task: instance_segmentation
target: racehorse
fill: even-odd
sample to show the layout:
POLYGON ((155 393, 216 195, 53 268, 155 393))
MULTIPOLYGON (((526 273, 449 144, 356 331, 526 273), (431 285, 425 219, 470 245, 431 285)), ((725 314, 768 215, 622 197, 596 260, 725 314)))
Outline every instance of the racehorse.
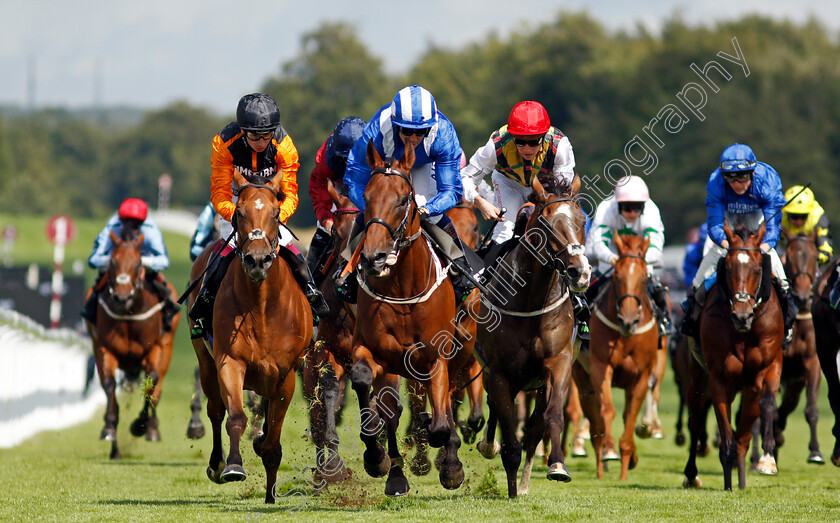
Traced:
POLYGON ((333 228, 331 232, 333 239, 333 248, 322 269, 323 280, 319 286, 330 309, 329 315, 321 319, 317 331, 317 336, 306 355, 301 369, 304 395, 310 402, 310 433, 320 459, 315 479, 319 485, 322 479, 331 483, 349 478, 349 472, 340 458, 338 450, 339 437, 336 429, 342 383, 352 364, 352 338, 356 319, 352 306, 346 306, 336 293, 334 280, 330 277, 339 266, 340 254, 349 236, 359 211, 347 196, 340 194, 329 180, 327 188, 335 207, 333 228))
MULTIPOLYGON (((793 339, 789 348, 783 355, 781 382, 784 391, 774 424, 774 434, 777 452, 784 442, 784 432, 788 416, 796 409, 802 390, 806 391, 805 417, 809 425, 811 433, 807 463, 824 464, 825 460, 820 452, 817 436, 817 425, 819 414, 817 403, 822 375, 819 359, 816 350, 814 325, 810 311, 813 303, 814 287, 818 271, 818 252, 815 240, 816 233, 794 235, 783 228, 782 232, 788 241, 784 258, 785 272, 791 287, 793 301, 799 311, 796 317, 793 339)), ((759 458, 758 447, 758 428, 756 423, 753 432, 753 450, 751 458, 752 463, 757 463, 759 458)))
MULTIPOLYGON (((171 359, 174 336, 181 314, 177 312, 172 320, 172 331, 163 332, 161 311, 163 304, 147 282, 140 249, 145 237, 136 229, 124 225, 119 238, 112 231, 110 235, 113 247, 107 273, 107 291, 99 295, 96 325, 86 321, 87 330, 93 342, 93 350, 100 381, 108 399, 104 417, 105 423, 99 438, 112 442, 110 457, 116 459, 121 457, 116 438, 119 408, 117 403, 115 373, 118 367, 129 376, 137 377, 142 369, 150 382, 144 383, 144 400, 141 412, 131 425, 131 433, 137 437, 145 435, 147 441, 160 441, 156 408, 160 397, 162 381, 166 374, 171 359)), ((176 289, 167 283, 173 297, 176 289)))
MULTIPOLYGON (((267 401, 263 434, 253 440, 254 450, 262 459, 266 474, 266 503, 274 503, 276 475, 282 456, 280 437, 283 421, 295 388, 295 373, 311 340, 312 316, 310 307, 286 263, 274 263, 280 244, 279 202, 285 197, 280 188, 281 172, 263 184, 248 182, 238 171, 234 171, 234 180, 239 188, 239 197, 232 220, 236 232, 238 253, 241 263, 235 263, 227 272, 218 291, 213 314, 212 344, 199 338, 192 341, 199 364, 202 388, 207 397, 207 413, 212 426, 213 444, 207 474, 212 481, 219 483, 244 480, 246 476, 240 452, 240 440, 249 422, 243 407, 243 388, 254 391, 267 401), (230 453, 225 461, 221 438, 221 426, 226 410, 228 414, 226 426, 230 439, 230 453)), ((217 241, 197 258, 191 270, 191 281, 201 276, 213 251, 225 245, 217 241)), ((197 285, 190 295, 190 307, 199 293, 197 285)))
POLYGON ((629 469, 634 468, 638 460, 634 438, 635 423, 648 389, 659 346, 659 338, 655 313, 646 291, 647 273, 645 254, 650 244, 650 239, 632 235, 620 235, 613 230, 613 240, 619 254, 611 280, 604 285, 594 303, 590 332, 589 354, 581 352, 574 367, 574 376, 580 390, 593 391, 580 397, 585 416, 590 420, 591 439, 596 459, 598 480, 604 477, 604 459, 613 459, 615 443, 610 428, 615 417, 615 408, 612 401, 612 386, 625 389, 624 431, 619 441, 621 465, 620 480, 626 481, 629 469))
POLYGON ((665 438, 662 428, 661 421, 658 415, 658 408, 660 400, 660 389, 661 385, 667 365, 668 354, 667 349, 669 341, 669 336, 659 336, 659 349, 656 353, 654 366, 649 379, 649 386, 643 404, 643 413, 640 423, 636 424, 635 432, 637 436, 644 439, 648 438, 661 439, 665 438))
MULTIPOLYGON (((708 375, 708 386, 720 433, 720 458, 723 468, 725 490, 732 490, 732 469, 737 463, 739 489, 746 489, 746 455, 751 438, 751 426, 760 415, 764 454, 757 469, 764 474, 776 474, 773 422, 776 412, 776 400, 782 368, 782 343, 784 335, 781 307, 773 285, 769 255, 763 254, 759 246, 765 234, 765 222, 761 223, 756 233, 742 223, 736 222, 734 233, 727 216, 723 227, 730 247, 718 266, 715 284, 709 291, 699 317, 700 348, 708 375), (736 432, 731 425, 731 405, 737 392, 741 392, 741 404, 736 432)), ((685 467, 684 486, 699 486, 695 457, 699 436, 696 424, 699 416, 706 417, 699 409, 705 397, 705 384, 701 378, 689 382, 689 428, 691 436, 688 461, 685 467)))
POLYGON ((815 283, 815 293, 818 299, 814 300, 811 310, 814 324, 816 348, 822 370, 828 386, 828 399, 835 418, 832 430, 835 440, 831 461, 834 465, 840 467, 840 362, 840 317, 839 312, 830 306, 829 298, 830 292, 838 277, 838 265, 840 257, 830 263, 815 283))
POLYGON ((529 492, 532 465, 537 446, 547 429, 551 440, 547 479, 568 482, 571 476, 564 462, 562 439, 565 426, 564 411, 571 381, 571 368, 575 355, 574 345, 575 331, 570 292, 582 292, 589 284, 590 269, 583 247, 585 218, 575 199, 581 184, 577 175, 570 187, 560 196, 548 193, 537 179, 533 183, 534 210, 527 221, 522 239, 489 270, 488 294, 474 299, 469 303, 480 310, 479 319, 491 318, 491 321, 480 321, 477 344, 481 348, 486 364, 484 378, 490 410, 485 437, 479 444, 479 449, 486 458, 495 455, 495 432, 498 419, 502 434, 501 456, 506 473, 509 498, 529 492), (526 423, 524 439, 526 459, 518 491, 516 481, 523 446, 516 438, 516 410, 514 399, 519 391, 538 389, 534 410, 526 423))
POLYGON ((386 164, 370 142, 367 148, 367 162, 372 168, 372 175, 364 194, 366 204, 364 231, 348 265, 354 269, 358 260, 363 270, 357 274, 360 290, 357 303, 357 319, 353 342, 353 366, 350 373, 351 383, 358 396, 361 412, 361 439, 365 443, 364 464, 366 472, 373 477, 388 475, 384 493, 389 496, 405 495, 409 489, 397 440, 397 431, 402 404, 399 399, 399 377, 403 376, 423 382, 432 406, 431 418, 424 419, 430 446, 446 448, 439 475, 442 486, 454 490, 463 483, 464 471, 456 453, 461 443, 456 430, 451 402, 451 394, 460 370, 471 357, 476 323, 469 318, 457 319, 454 292, 445 268, 422 232, 410 170, 415 160, 413 148, 407 147, 401 160, 386 164), (388 453, 378 444, 377 437, 384 429, 387 434, 388 453), (371 388, 376 392, 375 409, 371 408, 371 388))

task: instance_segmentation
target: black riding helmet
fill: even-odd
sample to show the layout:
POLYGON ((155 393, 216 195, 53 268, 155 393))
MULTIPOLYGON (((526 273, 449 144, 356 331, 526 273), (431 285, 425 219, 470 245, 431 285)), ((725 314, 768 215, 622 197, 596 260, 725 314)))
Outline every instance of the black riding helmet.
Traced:
POLYGON ((240 100, 237 108, 236 115, 237 122, 243 131, 268 131, 276 129, 280 126, 280 116, 278 107, 274 99, 270 95, 259 93, 254 93, 243 96, 240 100))

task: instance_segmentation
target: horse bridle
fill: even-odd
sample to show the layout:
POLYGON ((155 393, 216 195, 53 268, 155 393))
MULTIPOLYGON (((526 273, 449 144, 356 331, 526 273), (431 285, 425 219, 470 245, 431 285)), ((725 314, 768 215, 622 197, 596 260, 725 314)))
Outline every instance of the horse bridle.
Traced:
MULTIPOLYGON (((237 253, 241 259, 246 255, 243 248, 246 241, 255 242, 253 241, 261 240, 266 243, 270 251, 270 256, 272 259, 276 258, 280 236, 279 231, 280 221, 278 215, 275 219, 277 224, 273 237, 269 237, 263 229, 257 228, 250 231, 245 239, 239 239, 237 247, 237 253)), ((252 188, 256 188, 265 189, 271 192, 279 203, 280 199, 278 194, 273 188, 263 184, 250 184, 240 187, 238 191, 240 195, 245 189, 252 188)), ((239 217, 238 212, 234 212, 232 223, 234 230, 236 230, 239 217)))
MULTIPOLYGON (((800 270, 795 273, 787 279, 790 281, 795 280, 798 276, 803 274, 807 276, 810 282, 811 288, 813 293, 813 288, 817 278, 819 277, 819 268, 817 265, 817 275, 811 275, 808 271, 804 270, 800 270)), ((796 236, 788 239, 789 245, 796 241, 805 241, 812 244, 816 247, 816 242, 810 238, 806 236, 796 236)))
MULTIPOLYGON (((557 251, 553 251, 549 245, 545 246, 550 256, 555 270, 564 278, 568 278, 568 270, 564 261, 559 257, 568 252, 570 256, 584 255, 585 247, 578 243, 567 243, 565 247, 557 251)), ((570 202, 575 202, 574 198, 566 197, 556 197, 543 204, 539 210, 534 212, 537 217, 536 219, 539 225, 541 222, 540 217, 542 212, 550 205, 557 203, 570 202)), ((525 238, 530 244, 530 239, 526 234, 525 238)), ((554 235, 554 231, 548 231, 548 233, 554 235)))
MULTIPOLYGON (((738 291, 729 294, 728 298, 730 303, 730 310, 736 303, 746 303, 753 302, 752 311, 755 311, 762 302, 762 300, 759 294, 763 277, 763 272, 764 268, 762 263, 760 267, 759 285, 754 294, 742 291, 738 291)), ((727 251, 760 251, 763 256, 763 251, 758 247, 729 247, 727 251)))
MULTIPOLYGON (((616 313, 619 318, 621 318, 620 309, 620 305, 623 300, 627 298, 632 298, 637 301, 639 310, 641 310, 644 302, 642 298, 634 294, 626 294, 619 296, 617 294, 617 285, 613 282, 612 289, 615 299, 616 313)), ((646 260, 644 256, 633 254, 619 254, 619 260, 625 258, 632 258, 646 260)), ((618 271, 614 271, 613 276, 613 281, 618 276, 618 271)))
POLYGON ((398 227, 395 229, 388 223, 384 220, 378 217, 371 218, 364 226, 363 232, 367 232, 371 225, 377 224, 386 228, 394 242, 392 247, 392 251, 397 251, 403 249, 409 245, 420 236, 422 230, 418 230, 416 234, 406 238, 405 231, 410 221, 417 213, 415 201, 415 190, 412 182, 406 174, 389 166, 373 170, 371 174, 382 174, 386 176, 397 176, 403 179, 410 186, 410 194, 405 213, 398 227))

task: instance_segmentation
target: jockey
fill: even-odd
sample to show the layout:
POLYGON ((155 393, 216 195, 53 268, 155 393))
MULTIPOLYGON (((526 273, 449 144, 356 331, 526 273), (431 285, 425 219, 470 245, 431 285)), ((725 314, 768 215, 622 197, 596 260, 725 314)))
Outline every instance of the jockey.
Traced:
POLYGON ((789 287, 781 261, 774 247, 779 239, 781 218, 778 213, 786 203, 779 175, 771 166, 763 162, 757 162, 753 150, 747 145, 736 143, 725 148, 720 158, 720 165, 710 176, 707 186, 707 222, 710 241, 714 244, 704 256, 682 306, 686 312, 681 330, 686 336, 697 337, 697 319, 701 307, 695 306, 704 302, 706 289, 705 280, 715 272, 719 259, 724 256, 729 245, 724 232, 724 218, 726 213, 742 215, 760 211, 766 221, 766 230, 760 249, 770 257, 772 272, 776 279, 780 290, 778 294, 784 317, 787 344, 792 338, 792 328, 796 312, 789 295, 789 287))
POLYGON ((618 258, 612 234, 626 234, 649 238, 650 243, 645 256, 649 281, 647 290, 655 306, 655 312, 658 319, 660 336, 675 334, 670 315, 667 299, 667 290, 653 270, 661 267, 664 243, 664 228, 658 207, 650 198, 648 188, 644 180, 638 176, 626 176, 618 180, 614 194, 606 199, 598 205, 586 243, 587 250, 598 262, 597 274, 587 293, 590 298, 594 298, 605 279, 600 277, 617 264, 618 258))
POLYGON ((146 279, 159 299, 164 305, 162 312, 163 329, 170 332, 172 328, 171 320, 181 307, 172 299, 171 292, 161 272, 170 266, 166 247, 160 230, 148 214, 147 204, 141 199, 129 198, 122 202, 117 213, 111 217, 94 242, 93 249, 88 261, 89 266, 99 270, 99 274, 93 286, 92 291, 81 312, 82 317, 95 324, 97 312, 97 304, 99 293, 104 285, 113 247, 110 236, 111 232, 120 237, 124 229, 131 238, 142 232, 144 239, 141 248, 141 258, 145 271, 146 279))
POLYGON ((217 220, 218 214, 212 204, 208 203, 199 215, 196 228, 190 242, 190 258, 193 262, 198 257, 207 245, 209 245, 214 239, 218 237, 218 227, 217 220))
POLYGON ((683 281, 687 289, 691 286, 704 254, 704 248, 708 235, 707 223, 703 223, 697 230, 697 239, 686 246, 685 251, 685 255, 683 263, 683 281))
MULTIPOLYGON (((231 220, 235 211, 238 189, 233 182, 233 173, 236 168, 249 182, 260 183, 281 173, 281 188, 285 197, 280 205, 279 220, 284 225, 298 207, 298 188, 296 180, 299 156, 291 138, 281 124, 278 106, 271 96, 259 93, 244 95, 237 104, 236 119, 214 136, 211 160, 211 202, 223 220, 221 224, 221 236, 226 239, 232 231, 231 220)), ((190 318, 198 324, 193 336, 200 336, 211 331, 210 325, 215 297, 235 252, 235 238, 229 243, 220 245, 217 255, 211 257, 201 289, 189 313, 190 318)), ((287 262, 312 307, 315 318, 325 316, 330 310, 313 280, 302 255, 291 242, 291 233, 282 226, 279 231, 281 248, 279 253, 287 262)))
MULTIPOLYGON (((781 227, 794 235, 803 234, 807 235, 815 231, 815 241, 818 251, 818 264, 822 265, 828 262, 833 255, 832 238, 829 229, 829 222, 824 210, 816 200, 814 195, 810 188, 804 188, 797 185, 789 188, 785 194, 785 199, 790 202, 782 210, 781 227)), ((776 247, 778 251, 783 253, 788 245, 785 236, 780 236, 779 242, 776 247)))
MULTIPOLYGON (((364 191, 371 177, 371 169, 366 160, 367 143, 371 141, 379 154, 384 158, 401 158, 406 146, 415 148, 415 161, 411 174, 419 213, 429 234, 435 237, 438 227, 452 239, 461 253, 452 259, 461 270, 450 272, 458 304, 462 301, 471 290, 471 283, 463 274, 463 270, 472 273, 471 265, 465 260, 464 248, 450 219, 445 213, 459 202, 462 196, 462 186, 458 168, 462 151, 454 125, 437 109, 435 100, 431 93, 423 87, 413 85, 401 89, 390 104, 384 106, 366 123, 361 137, 350 151, 344 181, 350 199, 360 210, 364 210, 364 191), (435 170, 433 178, 432 171, 433 163, 435 170)), ((361 231, 364 217, 360 212, 353 235, 361 231)))
POLYGON ((311 242, 307 255, 307 261, 310 271, 317 276, 315 280, 319 280, 321 260, 332 244, 332 228, 334 221, 334 204, 328 192, 328 181, 332 181, 337 190, 342 186, 347 164, 347 157, 356 140, 361 136, 366 121, 356 116, 349 116, 340 120, 333 131, 316 153, 315 164, 309 178, 309 191, 317 219, 317 228, 311 242))

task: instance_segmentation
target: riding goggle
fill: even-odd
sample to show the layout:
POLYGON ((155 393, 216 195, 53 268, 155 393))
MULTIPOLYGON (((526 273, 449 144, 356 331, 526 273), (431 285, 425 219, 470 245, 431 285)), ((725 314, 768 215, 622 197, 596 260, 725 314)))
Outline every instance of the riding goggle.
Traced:
POLYGON ((752 175, 752 172, 741 173, 733 174, 723 173, 723 177, 725 181, 730 182, 743 182, 751 179, 752 175))
POLYGON ((741 171, 752 170, 755 168, 756 162, 747 160, 740 159, 738 160, 726 160, 721 162, 720 165, 721 170, 726 171, 741 171))
POLYGON ((246 133, 247 139, 254 141, 265 140, 269 140, 273 138, 275 131, 271 130, 272 131, 258 132, 252 132, 250 131, 246 133))
POLYGON ((543 140, 542 138, 528 139, 514 138, 514 142, 516 146, 523 147, 523 146, 536 147, 540 145, 543 140))
POLYGON ((788 216, 789 220, 796 221, 800 221, 805 220, 808 218, 808 214, 800 214, 788 213, 788 216))
POLYGON ((619 202, 619 208, 620 212, 642 212, 644 208, 644 202, 619 202))
POLYGON ((404 127, 398 127, 398 132, 405 136, 411 136, 415 135, 424 137, 428 135, 430 130, 429 128, 417 129, 408 128, 404 127))

